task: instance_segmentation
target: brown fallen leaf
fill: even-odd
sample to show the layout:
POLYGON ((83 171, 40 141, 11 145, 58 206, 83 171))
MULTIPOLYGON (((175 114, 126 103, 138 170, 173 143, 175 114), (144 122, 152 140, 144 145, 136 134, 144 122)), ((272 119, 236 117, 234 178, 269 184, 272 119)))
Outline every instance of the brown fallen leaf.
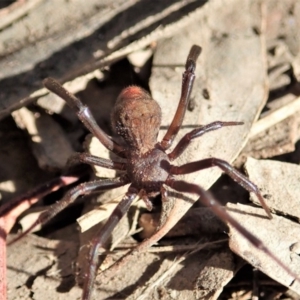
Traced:
POLYGON ((45 74, 66 82, 87 73, 92 72, 100 67, 107 66, 124 57, 135 50, 141 49, 155 41, 175 33, 187 23, 187 16, 202 8, 204 2, 195 0, 177 1, 160 1, 153 5, 152 1, 133 0, 129 2, 125 0, 116 0, 112 6, 110 1, 99 4, 99 0, 91 0, 85 3, 79 0, 70 2, 62 0, 51 2, 36 0, 26 0, 13 10, 1 15, 0 24, 0 118, 9 115, 12 111, 32 102, 39 96, 47 94, 46 90, 41 88, 45 74), (50 17, 49 11, 60 11, 50 17))
POLYGON ((219 299, 219 297, 225 285, 233 278, 238 267, 238 264, 235 260, 233 253, 229 249, 225 248, 222 250, 217 251, 213 254, 206 260, 205 265, 201 270, 199 275, 195 284, 195 291, 196 299, 215 300, 219 299))
MULTIPOLYGON (((296 218, 300 221, 300 186, 299 182, 300 174, 300 166, 295 164, 268 160, 257 160, 252 158, 248 158, 245 167, 246 171, 253 182, 257 182, 262 193, 265 197, 267 203, 270 209, 283 215, 287 215, 296 218)), ((256 204, 258 204, 257 200, 251 196, 251 200, 256 204)))
MULTIPOLYGON (((282 217, 274 215, 272 220, 267 218, 263 209, 251 207, 245 205, 228 203, 227 206, 229 213, 248 230, 262 241, 271 252, 300 278, 300 259, 299 255, 290 249, 299 242, 300 230, 300 225, 282 217)), ((229 245, 231 250, 247 261, 256 268, 283 285, 300 295, 300 283, 292 276, 284 270, 272 259, 261 250, 251 244, 232 227, 229 225, 230 231, 230 235, 229 245)))
POLYGON ((24 107, 12 113, 14 118, 19 127, 27 130, 31 138, 33 152, 41 169, 46 169, 55 170, 64 168, 68 159, 74 152, 72 146, 63 130, 55 120, 49 116, 45 114, 34 113, 24 107))
POLYGON ((74 261, 76 258, 78 245, 74 242, 66 241, 50 240, 32 235, 28 235, 17 244, 14 244, 9 247, 7 253, 7 290, 9 299, 35 299, 56 300, 79 299, 81 294, 81 289, 75 285, 75 276, 73 266, 74 261), (61 290, 62 288, 67 290, 61 290))
MULTIPOLYGON (((238 157, 234 162, 234 166, 240 168, 243 166, 249 156, 253 157, 257 159, 262 158, 269 158, 274 156, 292 152, 295 150, 295 143, 297 140, 297 130, 298 122, 297 118, 293 115, 252 137, 248 141, 245 147, 242 151, 238 157)), ((257 121, 252 128, 253 129, 257 123, 257 121)))

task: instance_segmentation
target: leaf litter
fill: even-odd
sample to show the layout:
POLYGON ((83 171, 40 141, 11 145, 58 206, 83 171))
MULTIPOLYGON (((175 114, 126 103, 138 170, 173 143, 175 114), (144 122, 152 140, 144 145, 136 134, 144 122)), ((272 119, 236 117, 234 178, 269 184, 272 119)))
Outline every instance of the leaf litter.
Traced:
MULTIPOLYGON (((297 98, 297 82, 282 80, 276 86, 276 79, 287 76, 286 70, 297 73, 298 61, 292 39, 293 29, 290 34, 286 25, 286 47, 280 47, 276 41, 283 28, 273 25, 279 13, 284 21, 284 13, 293 8, 293 16, 298 17, 299 5, 294 1, 276 6, 274 1, 233 1, 226 7, 218 0, 207 3, 192 16, 188 27, 181 30, 176 35, 158 42, 154 57, 150 85, 153 96, 162 106, 164 117, 163 131, 169 123, 179 97, 181 75, 186 54, 191 44, 200 44, 204 49, 197 66, 197 78, 194 86, 193 99, 196 108, 187 114, 181 135, 197 126, 217 120, 245 121, 245 125, 238 128, 223 129, 203 137, 193 144, 186 156, 180 159, 177 163, 215 156, 232 162, 245 143, 253 125, 266 101, 268 90, 266 80, 266 59, 271 67, 284 60, 291 59, 274 76, 271 93, 273 99, 277 88, 277 99, 281 99, 279 87, 283 87, 284 95, 288 95, 292 101, 297 98), (273 56, 277 48, 290 54, 273 56), (205 96, 204 90, 208 92, 209 97, 205 96), (272 56, 272 63, 268 60, 272 56)), ((149 298, 170 299, 174 298, 187 299, 199 298, 208 299, 222 299, 221 291, 243 264, 223 246, 218 250, 197 252, 193 254, 185 254, 188 258, 177 264, 172 273, 158 282, 160 277, 176 260, 178 253, 141 253, 137 262, 131 262, 107 285, 102 285, 94 294, 99 298, 111 296, 120 296, 135 299, 142 296, 144 292, 149 298), (128 270, 134 270, 139 263, 139 270, 128 278, 128 270)), ((270 206, 278 215, 287 216, 292 220, 286 220, 282 216, 268 221, 260 211, 254 213, 249 205, 234 207, 237 211, 241 211, 241 224, 249 223, 255 234, 261 231, 268 247, 271 239, 275 244, 274 253, 279 252, 278 244, 283 247, 279 250, 284 254, 283 261, 294 270, 298 266, 297 253, 290 251, 297 246, 296 234, 299 226, 294 220, 299 217, 295 204, 290 203, 297 190, 297 179, 295 165, 277 166, 277 162, 270 162, 270 166, 266 166, 263 161, 254 164, 254 160, 249 159, 246 165, 250 178, 262 188, 263 194, 270 195, 270 206), (295 235, 280 232, 280 224, 289 223, 288 231, 295 235), (257 177, 254 173, 263 170, 268 176, 257 177), (284 201, 287 208, 296 208, 289 210, 282 208, 284 201), (280 201, 273 206, 273 198, 280 201), (282 174, 278 177, 273 177, 277 172, 282 174), (252 213, 255 220, 251 223, 252 213)), ((280 271, 272 273, 272 264, 270 260, 257 257, 254 250, 246 251, 236 245, 240 243, 230 229, 230 245, 235 244, 234 251, 279 282, 288 287, 292 284, 292 280, 275 276, 280 271), (250 256, 244 255, 250 252, 250 256)), ((221 172, 211 170, 206 172, 200 172, 198 176, 188 176, 186 180, 198 183, 207 188, 216 180, 221 172)), ((38 299, 38 291, 46 284, 53 295, 63 296, 53 286, 53 277, 37 276, 29 290, 33 291, 38 299)), ((277 134, 273 133, 269 139, 269 154, 260 157, 270 157, 294 150, 290 147, 278 147, 277 134), (276 146, 280 150, 271 152, 276 146)), ((299 124, 295 115, 296 121, 285 126, 292 136, 288 144, 294 145, 298 139, 297 130, 299 124)), ((172 213, 181 216, 190 208, 191 204, 178 199, 172 213)), ((180 231, 181 237, 173 238, 172 243, 183 244, 192 242, 183 238, 185 231, 180 231)), ((199 241, 199 227, 189 226, 189 236, 194 229, 196 238, 192 241, 199 241)), ((226 233, 211 233, 214 237, 225 238, 226 233)), ((13 266, 15 254, 9 257, 8 265, 13 266)), ((101 197, 108 200, 116 198, 108 194, 101 197)), ((9 290, 13 292, 12 279, 9 279, 9 290)), ((14 272, 11 267, 9 278, 14 278, 14 272)), ((125 232, 130 230, 130 222, 127 223, 125 232)), ((263 130, 271 130, 274 122, 263 130)), ((297 285, 291 287, 299 293, 297 285)), ((77 289, 73 286, 70 291, 77 289)))

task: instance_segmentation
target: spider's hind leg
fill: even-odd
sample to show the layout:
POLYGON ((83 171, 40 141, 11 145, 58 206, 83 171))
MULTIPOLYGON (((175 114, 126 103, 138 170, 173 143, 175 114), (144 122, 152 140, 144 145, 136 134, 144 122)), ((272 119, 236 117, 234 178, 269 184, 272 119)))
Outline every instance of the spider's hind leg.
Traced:
POLYGON ((169 178, 166 183, 168 185, 172 188, 180 192, 185 193, 190 193, 198 195, 200 197, 199 199, 205 206, 210 207, 214 214, 220 218, 223 222, 228 223, 233 227, 251 244, 256 248, 263 252, 269 257, 288 274, 293 277, 294 280, 298 280, 296 281, 300 283, 300 279, 296 273, 292 270, 283 262, 264 244, 262 240, 259 239, 232 217, 220 203, 214 198, 210 192, 205 190, 201 187, 195 184, 184 182, 186 181, 177 181, 172 178, 169 178))
POLYGON ((86 275, 84 282, 82 299, 90 299, 91 296, 98 267, 98 263, 99 249, 104 246, 105 243, 108 239, 116 225, 118 224, 121 219, 127 212, 133 201, 137 197, 138 192, 135 188, 129 187, 128 191, 123 198, 116 207, 110 216, 105 224, 100 230, 94 238, 91 243, 89 258, 89 269, 86 275))

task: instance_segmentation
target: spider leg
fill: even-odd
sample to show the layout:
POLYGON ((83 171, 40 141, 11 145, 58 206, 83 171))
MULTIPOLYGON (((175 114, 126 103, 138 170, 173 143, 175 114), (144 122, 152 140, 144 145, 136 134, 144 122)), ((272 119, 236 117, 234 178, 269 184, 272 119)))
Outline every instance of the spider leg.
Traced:
MULTIPOLYGON (((123 267, 127 264, 129 260, 135 257, 140 253, 144 252, 167 234, 176 224, 191 206, 191 203, 187 208, 180 205, 176 205, 176 201, 170 210, 168 216, 162 223, 154 234, 149 238, 144 240, 138 245, 133 249, 129 251, 121 258, 117 261, 111 266, 103 272, 99 274, 98 279, 103 283, 104 283, 111 278, 123 267)), ((168 199, 168 193, 166 189, 162 186, 161 191, 164 202, 172 201, 172 199, 168 199)), ((185 202, 184 199, 182 202, 185 202)), ((182 201, 177 201, 178 202, 182 201)))
POLYGON ((124 171, 126 168, 126 164, 122 162, 118 162, 111 160, 95 156, 88 153, 76 153, 70 157, 67 163, 67 167, 68 166, 79 163, 84 163, 86 164, 99 166, 104 168, 117 170, 124 171))
POLYGON ((201 52, 202 48, 196 45, 193 45, 188 55, 185 67, 185 71, 183 74, 181 95, 177 110, 171 124, 168 129, 165 135, 160 144, 163 150, 167 150, 171 146, 173 141, 177 134, 182 124, 189 100, 195 78, 196 61, 201 52))
POLYGON ((223 160, 216 158, 209 158, 189 163, 179 166, 171 166, 170 174, 174 175, 178 175, 191 173, 216 166, 218 167, 244 188, 251 193, 252 191, 256 195, 267 214, 270 219, 272 218, 269 208, 265 202, 257 186, 252 182, 248 178, 238 171, 227 162, 223 160))
POLYGON ((241 122, 228 122, 216 121, 214 122, 206 125, 199 128, 197 128, 186 134, 178 143, 171 153, 168 154, 168 156, 171 161, 179 157, 185 150, 191 142, 194 139, 201 136, 206 133, 212 131, 217 130, 221 128, 227 126, 231 126, 242 125, 245 123, 241 122))
POLYGON ((89 257, 90 260, 89 265, 89 270, 85 279, 84 282, 82 299, 86 300, 90 299, 92 292, 98 266, 99 256, 99 250, 105 243, 111 234, 113 230, 120 220, 127 212, 133 201, 138 194, 138 191, 134 188, 130 186, 127 192, 123 198, 114 210, 103 227, 100 230, 92 241, 91 246, 89 257))
POLYGON ((37 225, 46 223, 56 215, 70 204, 74 202, 79 196, 91 194, 89 193, 93 192, 100 191, 114 188, 122 186, 130 182, 128 180, 126 177, 122 177, 118 178, 103 180, 99 180, 91 182, 83 183, 75 187, 68 191, 61 201, 58 202, 53 205, 46 211, 42 213, 39 217, 29 228, 14 239, 9 242, 9 245, 16 242, 22 238, 34 229, 37 225))
POLYGON ((97 123, 88 107, 83 104, 79 99, 69 92, 58 82, 54 79, 49 77, 49 78, 44 79, 43 83, 46 88, 66 101, 67 104, 74 110, 75 110, 77 115, 80 120, 85 126, 94 136, 98 138, 101 143, 109 150, 113 152, 119 156, 124 157, 125 155, 125 148, 121 146, 114 141, 101 129, 97 123))
POLYGON ((26 201, 25 207, 24 210, 28 208, 28 206, 37 202, 38 200, 54 191, 55 191, 64 186, 68 185, 77 181, 81 176, 72 176, 64 175, 66 176, 61 176, 53 179, 36 187, 25 194, 15 198, 10 201, 5 203, 0 206, 0 217, 1 217, 7 214, 22 203, 22 202, 26 201))
POLYGON ((0 227, 8 234, 14 225, 18 217, 26 210, 36 203, 43 197, 51 193, 52 192, 57 190, 64 186, 71 184, 77 181, 81 177, 76 175, 72 176, 62 176, 52 179, 52 180, 42 184, 26 193, 7 202, 0 206, 0 219, 4 225, 0 227))
POLYGON ((284 270, 295 279, 300 282, 300 280, 297 275, 279 259, 265 246, 261 240, 256 237, 250 232, 241 225, 233 218, 227 212, 221 204, 216 200, 214 198, 211 193, 205 190, 199 186, 194 184, 188 183, 184 181, 177 181, 169 177, 166 182, 166 184, 175 190, 180 192, 197 194, 200 198, 200 201, 205 205, 211 208, 214 213, 223 221, 230 224, 243 236, 254 246, 262 251, 271 258, 275 262, 284 270))

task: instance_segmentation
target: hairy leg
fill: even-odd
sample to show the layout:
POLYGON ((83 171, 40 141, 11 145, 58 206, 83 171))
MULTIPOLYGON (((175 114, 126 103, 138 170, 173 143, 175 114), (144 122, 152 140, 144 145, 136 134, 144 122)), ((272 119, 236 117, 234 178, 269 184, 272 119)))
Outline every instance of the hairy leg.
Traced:
POLYGON ((118 162, 111 160, 95 156, 85 152, 83 153, 76 153, 70 157, 67 163, 67 166, 71 166, 71 165, 79 163, 83 163, 91 165, 94 165, 109 169, 119 170, 121 171, 126 169, 126 165, 125 162, 118 162))
POLYGON ((199 186, 195 184, 188 183, 184 181, 177 181, 171 178, 169 178, 166 183, 168 185, 172 188, 180 192, 187 193, 192 193, 198 195, 201 202, 208 207, 210 207, 215 214, 224 222, 230 224, 254 246, 259 249, 266 254, 284 270, 296 280, 300 283, 300 280, 296 274, 270 251, 264 244, 264 243, 241 225, 233 218, 231 216, 219 202, 214 198, 210 192, 205 190, 199 186))
POLYGON ((168 156, 171 161, 174 160, 180 156, 185 150, 191 142, 192 140, 201 136, 208 132, 220 129, 221 128, 227 126, 233 126, 245 124, 242 122, 228 122, 216 121, 214 122, 209 124, 193 130, 185 135, 178 143, 171 153, 168 154, 168 156))
POLYGON ((79 99, 65 89, 59 82, 54 79, 49 77, 44 80, 43 83, 46 88, 55 94, 61 97, 76 113, 79 119, 92 134, 99 139, 100 142, 109 150, 113 152, 119 156, 124 157, 125 155, 126 149, 121 146, 114 141, 101 129, 97 123, 88 107, 83 104, 79 99))
POLYGON ((120 202, 116 207, 108 219, 106 223, 100 230, 92 241, 91 246, 89 257, 89 270, 86 277, 84 281, 83 293, 82 298, 84 300, 88 300, 91 296, 98 267, 98 262, 99 250, 105 243, 111 234, 113 230, 120 220, 127 212, 133 201, 139 192, 133 187, 129 187, 128 191, 120 202))
POLYGON ((173 141, 178 133, 183 121, 184 116, 186 111, 195 78, 196 61, 201 52, 201 47, 197 46, 198 45, 193 45, 189 53, 186 63, 185 67, 185 71, 183 74, 181 95, 177 110, 171 124, 168 129, 160 144, 163 149, 166 150, 171 146, 173 141))
POLYGON ((238 171, 227 162, 223 160, 215 158, 209 158, 185 164, 181 166, 171 166, 170 174, 174 175, 178 175, 191 173, 216 166, 218 167, 227 174, 235 181, 248 191, 255 193, 265 211, 270 219, 272 218, 269 208, 265 202, 257 186, 252 182, 248 178, 238 171))
POLYGON ((19 240, 33 230, 37 225, 46 223, 61 211, 73 202, 80 196, 89 194, 92 192, 100 191, 122 186, 128 183, 128 179, 124 177, 120 177, 115 179, 101 180, 91 182, 83 183, 75 187, 68 191, 61 201, 58 202, 51 206, 48 210, 41 214, 37 220, 25 231, 9 243, 10 244, 14 243, 19 240))

